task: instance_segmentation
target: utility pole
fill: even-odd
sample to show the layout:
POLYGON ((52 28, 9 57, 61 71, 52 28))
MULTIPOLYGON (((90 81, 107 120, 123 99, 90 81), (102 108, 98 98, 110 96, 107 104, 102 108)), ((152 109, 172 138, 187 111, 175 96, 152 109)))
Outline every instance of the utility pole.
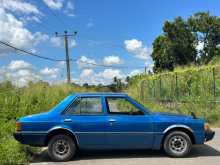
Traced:
POLYGON ((67 79, 67 83, 70 84, 71 82, 70 69, 70 65, 69 50, 68 41, 68 37, 72 37, 76 36, 77 32, 76 31, 72 34, 68 34, 68 32, 66 31, 64 31, 64 34, 60 35, 59 36, 58 32, 55 32, 55 36, 58 37, 64 37, 65 55, 66 53, 66 63, 67 79))

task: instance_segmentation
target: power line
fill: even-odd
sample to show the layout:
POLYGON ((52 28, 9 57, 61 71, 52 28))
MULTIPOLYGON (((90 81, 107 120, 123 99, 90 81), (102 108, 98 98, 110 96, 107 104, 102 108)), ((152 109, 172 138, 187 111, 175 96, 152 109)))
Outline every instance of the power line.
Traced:
POLYGON ((39 58, 51 61, 66 61, 62 59, 56 59, 48 57, 42 56, 26 50, 18 48, 14 46, 9 43, 2 41, 0 41, 0 44, 4 45, 13 49, 20 52, 33 56, 39 58))
MULTIPOLYGON (((9 43, 2 41, 0 41, 0 45, 1 44, 3 45, 11 48, 22 53, 32 56, 46 60, 58 62, 62 61, 66 61, 67 60, 61 59, 56 59, 52 58, 39 55, 28 51, 20 48, 18 48, 9 43)), ((78 62, 94 66, 98 67, 113 68, 122 68, 120 69, 126 68, 124 69, 134 68, 138 69, 139 67, 139 69, 144 68, 144 66, 140 66, 134 67, 128 66, 110 65, 100 64, 84 61, 83 61, 79 59, 69 59, 69 61, 74 62, 78 62)), ((89 67, 90 66, 86 67, 89 68, 89 67)), ((86 68, 85 66, 84 68, 86 68)))

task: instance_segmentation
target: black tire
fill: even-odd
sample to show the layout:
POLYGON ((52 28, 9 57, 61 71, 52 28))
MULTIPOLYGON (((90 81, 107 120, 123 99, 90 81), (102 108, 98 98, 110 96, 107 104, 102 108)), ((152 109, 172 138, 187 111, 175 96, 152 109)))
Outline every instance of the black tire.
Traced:
POLYGON ((165 137, 165 139, 163 145, 164 151, 165 149, 166 154, 172 157, 183 157, 187 156, 190 152, 191 151, 192 143, 190 137, 185 132, 179 131, 174 131, 170 133, 165 137))
POLYGON ((66 135, 54 135, 50 140, 48 146, 48 154, 53 161, 67 161, 69 160, 75 155, 76 151, 76 146, 74 140, 70 137, 66 135))

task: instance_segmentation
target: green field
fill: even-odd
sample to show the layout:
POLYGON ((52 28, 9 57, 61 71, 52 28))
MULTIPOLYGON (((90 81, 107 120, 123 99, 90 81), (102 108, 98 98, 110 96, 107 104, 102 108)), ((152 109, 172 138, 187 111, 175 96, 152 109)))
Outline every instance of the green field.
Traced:
MULTIPOLYGON (((190 114, 191 111, 195 112, 197 116, 206 118, 205 119, 214 126, 220 126, 220 110, 219 112, 220 105, 218 101, 220 100, 220 67, 212 65, 211 66, 182 68, 178 68, 173 72, 169 72, 153 75, 145 75, 143 74, 135 76, 130 79, 128 87, 124 91, 128 93, 152 111, 157 111, 190 114), (213 78, 213 67, 215 73, 213 78)), ((13 139, 12 134, 14 132, 16 119, 22 116, 47 111, 53 107, 70 93, 88 91, 86 92, 99 91, 107 91, 110 89, 99 86, 97 87, 81 87, 73 85, 55 85, 51 86, 46 83, 41 82, 34 84, 30 83, 28 87, 19 88, 12 86, 10 82, 7 82, 0 84, 0 121, 2 126, 0 128, 0 165, 10 165, 25 164, 31 160, 33 153, 37 152, 39 148, 34 148, 20 144, 13 139)))

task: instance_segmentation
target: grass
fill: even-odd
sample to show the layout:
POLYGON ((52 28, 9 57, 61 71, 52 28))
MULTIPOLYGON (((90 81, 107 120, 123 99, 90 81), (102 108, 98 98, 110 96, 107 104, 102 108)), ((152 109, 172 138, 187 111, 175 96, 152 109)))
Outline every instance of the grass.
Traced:
POLYGON ((137 100, 153 111, 170 112, 186 114, 189 115, 192 111, 199 117, 205 118, 206 120, 214 126, 220 126, 220 66, 215 64, 216 65, 210 65, 197 67, 195 66, 190 66, 183 68, 178 67, 172 72, 164 72, 159 74, 149 75, 138 75, 132 78, 130 85, 127 91, 130 95, 134 96, 137 100))
MULTIPOLYGON (((205 118, 210 123, 214 126, 220 126, 220 106, 219 102, 213 102, 220 100, 220 66, 215 64, 213 65, 198 67, 192 66, 185 68, 178 68, 173 72, 165 72, 160 74, 150 75, 145 75, 143 74, 132 77, 129 82, 128 89, 125 91, 134 98, 143 104, 152 111, 181 113, 186 114, 190 114, 191 111, 195 112, 197 116, 205 118), (213 85, 213 68, 214 66, 215 78, 215 86, 213 85), (215 88, 215 93, 213 92, 214 86, 215 88)), ((20 88, 13 87, 10 82, 0 83, 0 120, 1 124, 0 131, 0 165, 19 165, 26 164, 31 160, 33 153, 37 151, 39 148, 34 148, 20 144, 14 140, 12 133, 14 132, 16 119, 22 116, 33 114, 49 110, 64 98, 71 93, 89 91, 108 91, 108 89, 100 86, 87 88, 73 85, 56 85, 50 86, 46 83, 41 82, 34 84, 30 83, 28 87, 20 88)))
POLYGON ((0 120, 1 124, 0 131, 0 165, 18 165, 27 164, 31 159, 34 152, 38 151, 38 148, 34 148, 29 146, 19 144, 17 141, 15 141, 12 135, 15 130, 15 123, 16 119, 22 116, 28 115, 50 110, 53 107, 68 95, 75 92, 81 92, 89 90, 90 91, 97 91, 97 88, 84 88, 76 86, 71 86, 63 84, 64 85, 59 85, 49 86, 48 84, 44 83, 31 84, 27 87, 23 88, 19 88, 13 87, 9 82, 5 82, 7 83, 0 84, 0 120))

